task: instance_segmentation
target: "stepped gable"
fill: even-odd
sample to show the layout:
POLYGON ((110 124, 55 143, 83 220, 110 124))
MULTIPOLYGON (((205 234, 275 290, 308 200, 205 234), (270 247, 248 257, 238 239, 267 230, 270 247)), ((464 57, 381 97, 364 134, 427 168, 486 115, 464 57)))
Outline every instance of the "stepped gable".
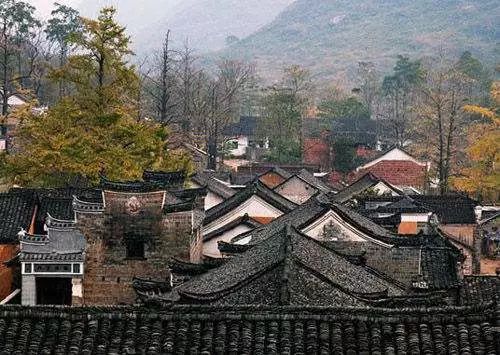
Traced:
POLYGON ((500 352, 495 330, 497 319, 491 305, 470 307, 447 307, 415 309, 375 309, 368 312, 364 309, 298 307, 217 307, 177 306, 167 309, 155 309, 140 307, 38 307, 0 306, 0 348, 6 355, 18 352, 51 353, 165 354, 310 354, 323 353, 327 354, 392 353, 400 352, 433 354, 442 353, 457 354, 461 352, 494 354, 500 352))
POLYGON ((223 265, 182 285, 175 289, 182 302, 190 302, 224 304, 310 305, 332 305, 359 306, 380 303, 389 298, 402 295, 403 291, 399 286, 363 265, 354 263, 343 256, 323 246, 318 242, 289 227, 285 227, 275 236, 255 246, 244 253, 236 256, 223 265))
POLYGON ((354 182, 333 196, 334 200, 339 203, 344 203, 353 198, 361 194, 366 190, 371 188, 375 186, 381 182, 389 187, 396 193, 403 196, 403 192, 388 182, 384 180, 379 178, 370 172, 367 172, 354 182))
POLYGON ((35 221, 35 233, 45 233, 44 226, 49 215, 57 219, 66 220, 74 220, 73 203, 73 198, 67 197, 43 197, 40 201, 38 206, 37 213, 35 221))
POLYGON ((223 183, 217 179, 204 173, 198 173, 190 179, 200 186, 205 186, 208 190, 224 199, 226 199, 236 194, 236 191, 227 185, 223 183))
POLYGON ((18 244, 18 239, 17 234, 21 228, 29 229, 36 210, 37 199, 35 194, 31 191, 18 191, 16 192, 0 193, 0 244, 18 244))
POLYGON ((204 223, 206 225, 224 215, 240 205, 251 197, 255 195, 261 198, 265 201, 283 212, 289 212, 296 208, 297 205, 272 190, 259 181, 256 181, 226 200, 206 211, 206 215, 204 223))

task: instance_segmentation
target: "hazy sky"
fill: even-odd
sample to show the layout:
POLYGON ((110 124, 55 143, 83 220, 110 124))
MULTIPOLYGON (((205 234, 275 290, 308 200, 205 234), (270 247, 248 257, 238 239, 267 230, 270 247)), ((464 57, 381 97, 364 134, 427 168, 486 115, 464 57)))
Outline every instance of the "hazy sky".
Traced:
POLYGON ((53 7, 53 3, 56 2, 74 7, 77 7, 80 2, 83 1, 90 1, 88 0, 27 0, 27 2, 36 7, 38 11, 39 14, 45 18, 49 16, 51 11, 53 7))

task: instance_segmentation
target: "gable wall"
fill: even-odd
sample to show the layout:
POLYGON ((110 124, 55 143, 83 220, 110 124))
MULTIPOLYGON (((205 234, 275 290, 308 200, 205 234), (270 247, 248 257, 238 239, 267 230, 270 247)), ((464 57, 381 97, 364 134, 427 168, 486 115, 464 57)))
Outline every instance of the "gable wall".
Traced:
POLYGON ((225 200, 216 194, 210 191, 208 191, 206 196, 205 199, 205 206, 204 204, 205 211, 223 202, 225 200))
POLYGON ((203 243, 203 255, 212 257, 217 258, 223 257, 222 256, 218 248, 218 242, 220 241, 229 242, 235 237, 241 234, 251 230, 251 228, 246 225, 239 225, 234 228, 228 231, 217 237, 215 237, 203 243))
POLYGON ((282 215, 281 211, 269 204, 259 197, 254 195, 235 209, 220 217, 203 228, 203 234, 205 235, 213 231, 218 229, 234 220, 247 214, 251 217, 260 221, 259 217, 266 217, 274 219, 282 215))
POLYGON ((259 180, 268 187, 272 189, 273 189, 277 186, 285 181, 285 178, 284 178, 280 175, 274 172, 268 172, 260 177, 259 180))
POLYGON ((275 191, 286 198, 293 202, 297 204, 302 204, 305 202, 317 192, 317 189, 300 179, 295 176, 276 188, 275 191))

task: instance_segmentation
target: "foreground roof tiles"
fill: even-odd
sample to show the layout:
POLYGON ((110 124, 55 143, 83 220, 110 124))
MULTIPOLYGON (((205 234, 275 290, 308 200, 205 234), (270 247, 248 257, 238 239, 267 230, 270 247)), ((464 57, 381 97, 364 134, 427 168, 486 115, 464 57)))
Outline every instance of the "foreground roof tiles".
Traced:
POLYGON ((498 320, 490 304, 472 307, 434 308, 422 309, 374 310, 342 308, 280 307, 207 307, 184 306, 167 309, 153 309, 133 307, 106 307, 100 308, 78 307, 36 307, 0 306, 0 347, 2 353, 65 354, 319 354, 406 353, 447 354, 470 353, 495 354, 500 352, 500 347, 495 329, 498 320))

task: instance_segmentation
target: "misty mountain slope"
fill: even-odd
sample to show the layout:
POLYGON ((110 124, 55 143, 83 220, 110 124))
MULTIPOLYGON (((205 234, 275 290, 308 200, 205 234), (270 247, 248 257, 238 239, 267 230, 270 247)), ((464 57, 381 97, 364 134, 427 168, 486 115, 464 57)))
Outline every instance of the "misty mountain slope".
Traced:
POLYGON ((294 0, 187 0, 178 5, 172 13, 164 19, 149 27, 151 31, 165 32, 166 28, 171 28, 174 38, 188 38, 190 45, 200 51, 219 49, 225 47, 227 36, 235 36, 239 38, 246 37, 271 21, 294 0))
POLYGON ((146 0, 85 0, 80 3, 79 9, 83 15, 94 17, 102 7, 111 5, 117 8, 117 17, 120 22, 125 25, 132 38, 134 49, 138 54, 146 54, 151 50, 161 47, 162 38, 170 28, 174 45, 182 45, 187 38, 190 46, 196 49, 199 53, 218 50, 224 47, 228 36, 245 37, 256 31, 273 20, 273 19, 294 0, 146 0))
POLYGON ((491 64, 498 58, 498 49, 500 21, 500 2, 496 0, 363 0, 297 0, 286 9, 271 23, 255 33, 217 54, 224 56, 252 60, 257 63, 263 76, 271 79, 280 74, 280 69, 284 64, 298 63, 310 68, 320 79, 345 77, 352 74, 358 61, 373 61, 379 64, 382 69, 387 69, 393 65, 395 57, 400 53, 419 57, 436 54, 441 51, 454 54, 468 49, 491 64))

